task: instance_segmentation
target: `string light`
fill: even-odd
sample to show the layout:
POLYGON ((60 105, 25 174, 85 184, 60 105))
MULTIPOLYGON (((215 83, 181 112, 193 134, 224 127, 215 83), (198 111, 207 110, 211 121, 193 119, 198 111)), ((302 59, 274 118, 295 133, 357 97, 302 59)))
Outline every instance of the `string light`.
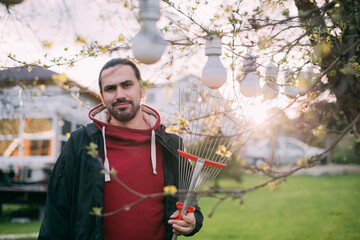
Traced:
POLYGON ((248 52, 245 57, 244 60, 243 64, 244 76, 240 83, 240 93, 246 97, 254 97, 258 95, 261 91, 259 80, 259 77, 255 74, 256 68, 256 57, 252 55, 252 54, 248 52))
POLYGON ((18 108, 22 106, 23 105, 22 94, 22 90, 23 90, 20 86, 16 85, 12 90, 13 94, 12 95, 12 105, 14 108, 18 108))
POLYGON ((271 60, 267 66, 266 65, 265 76, 266 74, 265 79, 266 82, 263 88, 263 97, 266 99, 273 99, 277 97, 279 92, 279 88, 277 84, 278 69, 277 68, 275 64, 274 64, 271 60))
POLYGON ((221 53, 221 40, 219 36, 215 34, 211 34, 207 36, 205 46, 205 55, 209 57, 203 69, 202 74, 202 83, 206 86, 212 89, 216 89, 219 88, 226 82, 227 76, 226 68, 223 65, 220 59, 221 53))
POLYGON ((311 65, 309 66, 307 66, 304 70, 300 71, 299 75, 298 76, 298 90, 301 92, 306 91, 308 87, 312 84, 313 72, 313 66, 311 65))
POLYGON ((80 93, 80 88, 76 86, 70 88, 70 92, 72 96, 75 99, 73 100, 72 101, 72 108, 76 108, 80 105, 79 104, 80 99, 79 101, 80 93))
POLYGON ((6 6, 18 4, 22 3, 24 0, 0 0, 0 2, 6 5, 6 6))
POLYGON ((159 0, 139 0, 139 7, 140 9, 139 14, 139 18, 142 22, 140 30, 134 38, 132 44, 132 48, 135 58, 139 61, 146 64, 151 64, 156 63, 160 59, 164 52, 166 46, 166 42, 165 42, 157 28, 156 23, 160 18, 160 11, 159 0))
POLYGON ((294 79, 293 78, 291 70, 288 68, 285 73, 285 81, 286 85, 284 89, 284 92, 287 97, 292 98, 296 98, 299 92, 297 88, 295 87, 296 83, 294 79))

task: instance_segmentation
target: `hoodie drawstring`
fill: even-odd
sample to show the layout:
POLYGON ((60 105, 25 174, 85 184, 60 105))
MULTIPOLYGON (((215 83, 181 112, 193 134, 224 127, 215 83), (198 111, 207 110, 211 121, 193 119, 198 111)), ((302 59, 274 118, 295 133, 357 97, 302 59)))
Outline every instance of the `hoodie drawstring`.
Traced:
POLYGON ((153 171, 154 176, 155 175, 157 175, 156 166, 156 146, 155 131, 156 130, 152 129, 151 138, 151 159, 153 171))
POLYGON ((107 157, 107 152, 105 136, 105 126, 103 126, 102 129, 102 133, 104 144, 104 154, 105 158, 104 162, 105 178, 105 182, 109 182, 111 180, 110 175, 109 161, 107 157))

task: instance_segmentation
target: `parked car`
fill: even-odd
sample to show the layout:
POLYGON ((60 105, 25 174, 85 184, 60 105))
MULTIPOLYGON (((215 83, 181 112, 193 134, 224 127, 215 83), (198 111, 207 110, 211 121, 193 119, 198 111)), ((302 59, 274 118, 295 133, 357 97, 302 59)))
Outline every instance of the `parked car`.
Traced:
POLYGON ((249 164, 253 164, 257 166, 262 163, 271 163, 283 165, 295 165, 301 157, 311 157, 322 153, 325 149, 310 146, 303 142, 295 138, 291 137, 285 137, 281 136, 274 139, 270 139, 268 138, 260 140, 256 142, 252 141, 249 141, 244 148, 242 152, 242 156, 249 164))

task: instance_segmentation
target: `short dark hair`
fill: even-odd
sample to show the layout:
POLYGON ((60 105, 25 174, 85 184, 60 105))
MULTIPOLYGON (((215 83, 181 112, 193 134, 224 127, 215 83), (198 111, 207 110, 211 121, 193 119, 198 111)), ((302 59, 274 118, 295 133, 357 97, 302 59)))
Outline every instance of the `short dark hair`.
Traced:
POLYGON ((102 68, 100 72, 98 80, 100 91, 101 95, 102 94, 101 75, 104 70, 115 66, 118 65, 127 65, 131 66, 134 71, 136 77, 140 84, 141 82, 141 77, 140 72, 135 63, 127 59, 121 58, 116 58, 109 60, 102 68))

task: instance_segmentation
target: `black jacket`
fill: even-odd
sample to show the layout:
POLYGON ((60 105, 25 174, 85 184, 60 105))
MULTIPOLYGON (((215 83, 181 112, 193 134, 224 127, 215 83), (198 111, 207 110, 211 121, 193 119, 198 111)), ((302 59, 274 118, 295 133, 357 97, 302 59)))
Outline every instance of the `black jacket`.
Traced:
MULTIPOLYGON (((102 226, 102 217, 90 214, 94 207, 99 208, 103 207, 104 189, 104 176, 101 172, 102 166, 97 160, 89 155, 86 147, 92 142, 98 145, 98 156, 103 158, 104 154, 102 132, 92 123, 73 132, 58 159, 54 167, 49 181, 45 211, 45 215, 40 230, 38 239, 103 239, 102 226)), ((179 145, 179 137, 175 135, 165 133, 165 127, 162 126, 160 131, 156 132, 156 140, 162 145, 163 157, 164 184, 178 186, 178 155, 176 150, 179 145)), ((164 199, 165 209, 166 239, 171 239, 172 235, 172 226, 167 223, 171 214, 176 211, 176 198, 167 195, 164 199)), ((196 222, 196 227, 189 237, 199 231, 202 225, 203 217, 198 206, 195 212, 196 222)))

